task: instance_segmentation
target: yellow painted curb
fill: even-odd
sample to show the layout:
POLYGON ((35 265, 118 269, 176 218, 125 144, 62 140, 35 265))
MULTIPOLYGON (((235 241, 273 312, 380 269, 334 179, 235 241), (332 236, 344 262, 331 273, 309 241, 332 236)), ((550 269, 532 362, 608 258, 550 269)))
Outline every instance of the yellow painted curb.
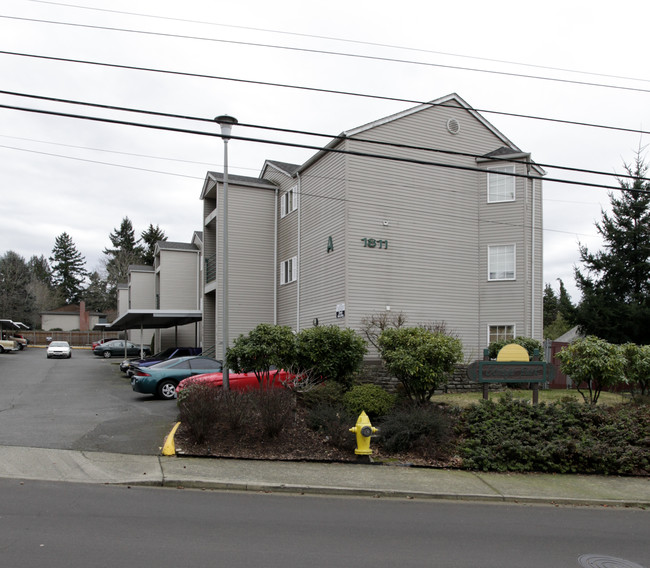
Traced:
POLYGON ((175 451, 174 436, 177 430, 181 423, 177 422, 174 426, 171 431, 166 438, 162 451, 162 455, 167 456, 171 456, 175 455, 175 451))

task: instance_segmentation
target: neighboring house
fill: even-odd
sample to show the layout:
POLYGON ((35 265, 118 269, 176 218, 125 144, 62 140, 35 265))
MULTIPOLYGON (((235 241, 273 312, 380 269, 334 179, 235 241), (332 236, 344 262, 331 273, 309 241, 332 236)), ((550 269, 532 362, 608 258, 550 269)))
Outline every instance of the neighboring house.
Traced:
MULTIPOLYGON (((188 312, 195 314, 200 311, 202 294, 201 279, 201 251, 202 233, 196 231, 190 243, 159 241, 155 247, 154 266, 140 265, 131 265, 128 269, 128 284, 118 285, 118 307, 119 315, 114 324, 123 329, 121 322, 133 322, 127 324, 131 339, 137 343, 141 342, 148 344, 153 334, 154 351, 159 351, 171 346, 183 346, 188 347, 200 345, 200 322, 181 323, 187 321, 188 312), (146 322, 145 327, 151 331, 140 333, 139 316, 146 322), (157 327, 149 321, 159 316, 162 323, 157 327)), ((192 321, 198 318, 191 316, 192 321)))
MULTIPOLYGON (((542 169, 533 164, 529 153, 522 151, 461 98, 453 94, 345 132, 301 165, 267 160, 258 179, 229 175, 229 342, 262 321, 288 325, 296 331, 316 325, 333 324, 360 330, 363 318, 387 311, 406 314, 410 325, 440 323, 462 340, 467 359, 477 359, 491 341, 519 336, 542 338, 542 169)), ((208 171, 201 195, 204 205, 204 251, 206 271, 204 306, 204 340, 221 352, 221 209, 223 174, 208 171)))
POLYGON ((96 324, 106 321, 106 314, 98 312, 86 310, 84 301, 77 305, 75 304, 61 307, 54 310, 40 312, 41 320, 41 326, 44 331, 59 329, 65 331, 71 331, 76 330, 85 331, 92 330, 96 324))

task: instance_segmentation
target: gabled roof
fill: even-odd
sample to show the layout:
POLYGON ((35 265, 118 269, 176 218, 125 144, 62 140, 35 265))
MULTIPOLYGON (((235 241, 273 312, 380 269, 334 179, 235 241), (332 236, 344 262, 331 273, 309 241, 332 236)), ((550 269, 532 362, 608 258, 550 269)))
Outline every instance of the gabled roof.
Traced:
POLYGON ((497 137, 501 140, 505 147, 515 154, 523 154, 523 152, 502 133, 479 113, 474 109, 456 93, 452 93, 443 97, 437 99, 382 118, 377 120, 343 132, 337 137, 332 140, 325 148, 314 155, 301 166, 295 173, 299 173, 321 158, 324 154, 328 153, 327 149, 334 148, 343 140, 363 133, 373 128, 384 125, 432 107, 439 106, 447 106, 460 108, 465 110, 475 118, 497 137))
POLYGON ((165 241, 159 241, 156 245, 156 250, 167 250, 188 251, 195 252, 200 249, 194 244, 192 243, 175 242, 165 241))
MULTIPOLYGON (((234 175, 229 174, 228 179, 229 185, 241 185, 249 187, 254 187, 275 190, 276 186, 273 182, 257 177, 234 175)), ((221 172, 208 171, 204 183, 201 194, 200 199, 205 199, 214 189, 217 183, 223 183, 224 179, 224 174, 221 172)))
POLYGON ((264 176, 265 169, 268 167, 272 167, 277 170, 289 177, 293 177, 294 174, 300 169, 300 165, 277 161, 271 160, 266 160, 261 172, 260 177, 264 176))

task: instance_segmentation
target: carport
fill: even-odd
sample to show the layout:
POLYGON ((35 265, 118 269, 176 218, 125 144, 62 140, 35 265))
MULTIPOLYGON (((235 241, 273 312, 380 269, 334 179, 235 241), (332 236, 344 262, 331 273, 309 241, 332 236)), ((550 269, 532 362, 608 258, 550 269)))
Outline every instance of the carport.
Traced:
POLYGON ((197 323, 202 320, 202 310, 163 310, 141 309, 130 309, 109 325, 106 329, 112 331, 120 331, 136 329, 140 329, 140 345, 141 357, 143 357, 143 348, 142 337, 144 329, 160 329, 174 327, 176 336, 178 326, 184 325, 192 323, 197 323))
POLYGON ((0 319, 0 337, 4 336, 3 335, 5 330, 9 330, 28 329, 28 326, 19 322, 15 322, 9 319, 0 319))

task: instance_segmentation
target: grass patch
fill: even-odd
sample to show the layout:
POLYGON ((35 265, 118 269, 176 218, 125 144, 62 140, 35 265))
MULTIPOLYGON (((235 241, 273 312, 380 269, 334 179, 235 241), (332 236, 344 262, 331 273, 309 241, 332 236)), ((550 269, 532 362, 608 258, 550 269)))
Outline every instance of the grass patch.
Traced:
MULTIPOLYGON (((435 403, 442 403, 461 408, 465 408, 477 403, 482 399, 482 392, 469 392, 463 393, 437 394, 432 397, 431 401, 435 403)), ((572 398, 581 403, 584 402, 582 396, 576 390, 558 389, 546 389, 548 390, 539 389, 539 402, 557 402, 567 398, 572 398)), ((598 402, 598 406, 610 406, 619 404, 630 401, 630 397, 629 393, 618 393, 602 392, 598 402)), ((518 400, 527 400, 532 402, 532 398, 533 394, 532 390, 514 389, 507 389, 504 391, 490 391, 489 398, 496 400, 506 391, 512 394, 513 399, 518 400)))

